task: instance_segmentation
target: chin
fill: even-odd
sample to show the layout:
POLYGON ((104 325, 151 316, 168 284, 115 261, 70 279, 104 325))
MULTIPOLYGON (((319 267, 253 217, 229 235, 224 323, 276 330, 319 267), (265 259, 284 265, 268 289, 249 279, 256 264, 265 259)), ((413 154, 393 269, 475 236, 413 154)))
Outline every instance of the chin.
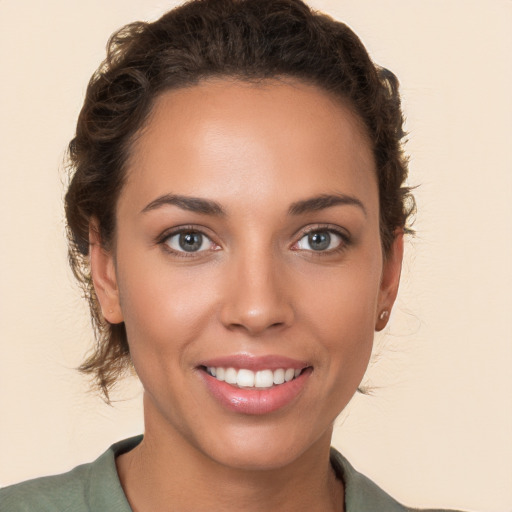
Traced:
POLYGON ((311 451, 317 453, 324 450, 328 454, 333 426, 319 435, 308 434, 304 432, 296 432, 294 436, 287 432, 282 432, 282 426, 274 426, 270 425, 263 428, 243 429, 231 432, 229 436, 216 437, 203 448, 203 453, 216 462, 226 467, 247 471, 264 471, 281 469, 294 463, 311 451))

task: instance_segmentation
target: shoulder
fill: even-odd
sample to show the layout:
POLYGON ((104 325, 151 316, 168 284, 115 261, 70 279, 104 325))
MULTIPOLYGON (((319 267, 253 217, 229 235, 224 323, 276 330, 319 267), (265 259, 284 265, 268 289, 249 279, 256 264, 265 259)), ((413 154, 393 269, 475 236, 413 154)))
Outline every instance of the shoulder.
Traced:
POLYGON ((138 444, 142 437, 138 436, 112 445, 109 449, 93 462, 81 465, 66 473, 34 479, 0 489, 0 512, 26 512, 36 510, 42 512, 83 512, 95 510, 105 510, 123 512, 131 511, 121 486, 117 473, 115 463, 115 457, 119 454, 129 450, 138 444))
POLYGON ((72 510, 78 512, 88 509, 86 498, 86 489, 91 469, 92 463, 82 465, 64 474, 44 477, 23 482, 0 490, 0 512, 22 512, 35 510, 46 511, 63 511, 72 510))
POLYGON ((373 512, 377 510, 380 512, 458 512, 442 509, 437 509, 421 510, 407 507, 401 504, 393 498, 372 481, 364 475, 355 470, 353 466, 335 449, 331 447, 331 463, 338 477, 344 482, 345 488, 345 498, 346 512, 373 512))

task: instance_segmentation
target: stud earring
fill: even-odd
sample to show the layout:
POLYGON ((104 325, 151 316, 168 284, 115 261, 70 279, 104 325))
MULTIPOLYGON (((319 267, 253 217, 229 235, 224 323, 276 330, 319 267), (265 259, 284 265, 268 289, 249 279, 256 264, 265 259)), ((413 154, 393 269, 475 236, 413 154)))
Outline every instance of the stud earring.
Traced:
POLYGON ((379 316, 379 320, 382 321, 386 319, 389 315, 389 311, 385 309, 385 310, 382 311, 379 316))

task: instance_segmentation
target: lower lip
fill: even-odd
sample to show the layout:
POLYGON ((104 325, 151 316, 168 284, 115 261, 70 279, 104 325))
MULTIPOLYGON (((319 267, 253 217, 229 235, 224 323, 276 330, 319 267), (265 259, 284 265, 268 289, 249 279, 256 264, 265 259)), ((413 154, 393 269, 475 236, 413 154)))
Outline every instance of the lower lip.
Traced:
POLYGON ((299 376, 288 382, 265 389, 251 388, 239 388, 222 381, 220 381, 203 370, 200 372, 209 390, 212 394, 222 405, 231 410, 242 414, 255 415, 261 415, 270 413, 278 410, 286 406, 292 402, 301 394, 312 371, 312 368, 306 368, 299 376))

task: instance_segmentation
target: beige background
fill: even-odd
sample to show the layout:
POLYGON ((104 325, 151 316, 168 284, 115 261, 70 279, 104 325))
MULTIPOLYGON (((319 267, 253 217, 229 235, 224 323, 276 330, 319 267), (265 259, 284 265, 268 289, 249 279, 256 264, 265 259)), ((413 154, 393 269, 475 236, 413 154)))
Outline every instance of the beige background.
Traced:
MULTIPOLYGON (((310 2, 350 24, 361 37, 376 61, 394 70, 401 80, 410 140, 411 184, 418 185, 418 236, 408 244, 403 286, 387 335, 379 339, 381 356, 368 372, 369 381, 378 387, 373 397, 357 396, 338 422, 334 442, 357 466, 400 500, 416 506, 444 506, 483 511, 512 511, 512 162, 511 45, 512 1, 506 0, 317 0, 310 2)), ((89 0, 85 2, 0 0, 0 316, 0 485, 65 470, 94 458, 113 442, 142 431, 139 388, 135 382, 125 382, 112 409, 87 392, 87 384, 74 370, 92 339, 87 313, 67 267, 62 210, 63 152, 72 134, 88 78, 103 57, 106 39, 114 29, 136 19, 152 19, 174 3, 151 0, 89 0)))

